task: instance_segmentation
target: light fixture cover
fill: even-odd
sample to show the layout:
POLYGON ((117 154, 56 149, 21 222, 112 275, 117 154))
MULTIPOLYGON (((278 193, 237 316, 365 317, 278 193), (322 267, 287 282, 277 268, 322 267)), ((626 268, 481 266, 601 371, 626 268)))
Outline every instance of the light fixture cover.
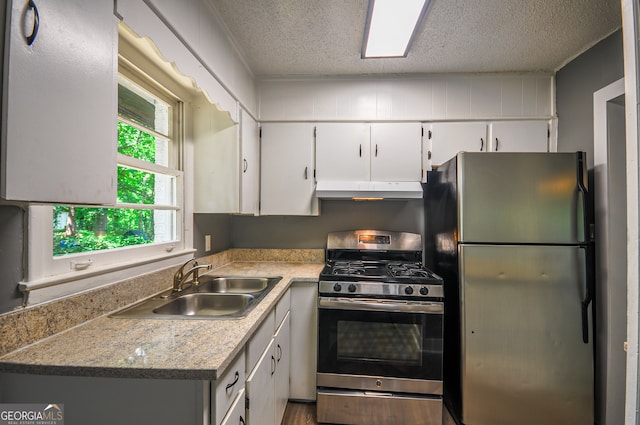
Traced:
POLYGON ((361 55, 362 58, 406 57, 413 39, 429 5, 430 0, 370 0, 361 55))

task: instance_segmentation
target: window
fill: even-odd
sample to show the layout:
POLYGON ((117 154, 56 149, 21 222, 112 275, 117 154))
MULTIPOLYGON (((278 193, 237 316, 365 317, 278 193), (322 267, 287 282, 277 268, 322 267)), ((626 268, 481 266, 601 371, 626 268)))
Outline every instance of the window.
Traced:
MULTIPOLYGON (((86 208, 71 206, 56 206, 53 210, 53 257, 77 253, 119 248, 136 245, 168 242, 177 240, 177 221, 179 209, 177 187, 181 173, 176 169, 178 145, 175 128, 179 127, 179 122, 172 117, 180 112, 180 103, 147 83, 144 88, 125 76, 122 67, 118 83, 118 186, 117 203, 114 208, 86 208)), ((136 75, 128 71, 127 75, 136 75)))
POLYGON ((118 139, 113 141, 118 145, 117 200, 113 207, 96 208, 79 205, 29 206, 29 256, 26 281, 29 290, 45 288, 33 294, 28 300, 35 303, 111 282, 115 279, 172 265, 193 254, 190 231, 184 227, 185 217, 190 217, 190 207, 186 207, 184 185, 183 154, 190 155, 191 147, 185 147, 184 133, 190 122, 188 105, 195 94, 180 78, 184 77, 174 73, 150 55, 157 54, 151 49, 133 45, 121 32, 118 72, 118 139))

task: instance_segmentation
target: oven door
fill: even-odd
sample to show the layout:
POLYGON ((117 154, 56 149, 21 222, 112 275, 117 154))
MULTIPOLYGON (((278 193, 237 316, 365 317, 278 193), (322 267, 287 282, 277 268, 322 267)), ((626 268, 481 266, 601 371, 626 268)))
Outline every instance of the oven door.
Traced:
POLYGON ((318 386, 385 391, 442 394, 442 364, 443 302, 404 301, 352 298, 320 297, 318 303, 318 386))

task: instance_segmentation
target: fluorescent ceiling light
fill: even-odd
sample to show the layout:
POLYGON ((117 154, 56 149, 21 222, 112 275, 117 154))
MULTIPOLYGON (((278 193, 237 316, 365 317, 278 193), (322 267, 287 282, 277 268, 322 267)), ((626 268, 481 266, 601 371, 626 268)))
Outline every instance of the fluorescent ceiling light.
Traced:
POLYGON ((416 33, 418 26, 426 12, 430 0, 370 0, 361 58, 406 57, 411 43, 416 33))

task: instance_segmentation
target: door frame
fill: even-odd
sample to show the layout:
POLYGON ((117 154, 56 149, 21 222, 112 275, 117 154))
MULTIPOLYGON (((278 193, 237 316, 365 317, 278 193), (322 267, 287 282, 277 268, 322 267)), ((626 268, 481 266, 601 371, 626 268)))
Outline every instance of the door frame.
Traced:
POLYGON ((625 92, 627 171, 627 372, 625 418, 625 425, 636 425, 638 421, 638 409, 640 405, 638 388, 639 350, 639 313, 640 295, 639 291, 640 273, 638 262, 640 251, 640 216, 639 212, 640 196, 640 172, 639 168, 640 158, 638 133, 639 65, 638 60, 639 6, 637 0, 621 0, 622 16, 622 27, 624 58, 625 92))
MULTIPOLYGON (((613 236, 611 227, 616 221, 609 216, 613 212, 609 209, 610 183, 609 129, 608 103, 625 94, 625 82, 622 78, 595 92, 593 96, 594 120, 594 193, 596 197, 594 200, 596 224, 596 292, 600 291, 601 296, 596 297, 596 302, 600 308, 596 309, 598 317, 607 319, 600 321, 600 326, 605 330, 604 338, 598 338, 602 333, 598 331, 596 338, 600 344, 596 345, 596 357, 602 361, 598 364, 595 377, 600 382, 596 389, 596 423, 610 424, 607 418, 612 419, 608 409, 611 399, 608 375, 612 367, 616 367, 612 360, 616 355, 616 351, 624 348, 619 346, 619 336, 615 339, 615 324, 611 323, 611 315, 620 306, 611 300, 615 296, 610 288, 617 270, 612 263, 616 254, 611 240, 613 236)), ((629 321, 627 317, 625 324, 629 321)))

